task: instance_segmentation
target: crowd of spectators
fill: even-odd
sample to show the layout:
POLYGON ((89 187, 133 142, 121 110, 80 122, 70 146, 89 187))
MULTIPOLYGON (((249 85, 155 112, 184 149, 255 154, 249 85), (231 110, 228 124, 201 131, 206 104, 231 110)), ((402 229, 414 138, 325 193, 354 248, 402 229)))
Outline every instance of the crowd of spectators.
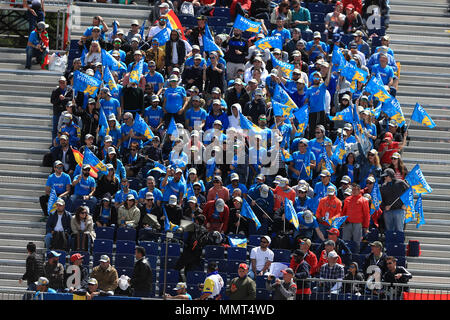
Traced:
MULTIPOLYGON (((367 72, 370 77, 380 77, 387 91, 395 97, 398 88, 399 72, 394 52, 389 46, 390 36, 373 33, 369 25, 373 7, 378 6, 384 25, 378 29, 386 31, 390 15, 387 1, 284 1, 279 2, 234 0, 219 4, 231 8, 232 20, 239 14, 262 24, 261 33, 250 33, 234 28, 230 34, 217 33, 207 22, 219 5, 214 1, 192 1, 193 8, 202 15, 197 16, 197 27, 170 30, 170 39, 162 46, 155 37, 169 22, 168 13, 170 9, 180 15, 187 2, 163 0, 152 4, 149 25, 142 38, 140 32, 141 21, 133 20, 128 31, 120 25, 115 35, 101 16, 95 16, 78 43, 82 56, 73 60, 51 96, 53 107, 53 141, 47 161, 53 169, 40 202, 46 217, 51 189, 57 192, 56 212, 48 217, 45 244, 49 251, 61 242, 64 249, 90 251, 96 237, 95 228, 106 226, 133 228, 143 235, 147 231, 163 233, 166 229, 166 219, 191 235, 203 231, 220 233, 223 245, 233 235, 249 236, 259 234, 266 242, 250 253, 250 264, 240 266, 239 277, 252 279, 267 272, 273 259, 264 246, 285 248, 293 251, 290 269, 285 269, 283 279, 266 285, 280 299, 294 299, 311 293, 311 289, 294 285, 293 277, 302 279, 313 276, 330 279, 366 279, 368 265, 377 264, 385 274, 388 270, 381 260, 395 262, 393 257, 367 259, 363 267, 351 259, 351 252, 359 254, 361 244, 369 232, 403 231, 404 205, 396 199, 409 187, 404 180, 407 170, 401 159, 401 152, 407 141, 407 131, 382 111, 376 118, 373 111, 379 102, 358 82, 355 89, 334 67, 331 58, 334 46, 340 47, 346 60, 367 72), (106 82, 95 96, 73 90, 74 72, 81 72, 93 76, 103 73, 101 49, 107 50, 123 67, 118 71, 111 71, 118 89, 113 93, 106 82), (282 88, 300 109, 304 104, 309 106, 309 125, 297 136, 298 120, 291 114, 279 114, 272 105, 277 88, 282 88), (355 124, 329 118, 348 108, 355 108, 360 120, 358 124, 370 143, 369 152, 364 152, 355 124), (108 170, 93 177, 91 166, 77 163, 77 154, 84 154, 88 148, 108 170), (283 48, 261 49, 254 45, 257 40, 280 34, 283 48), (318 3, 327 8, 319 27, 312 22, 308 5, 318 3), (291 200, 301 226, 297 230, 285 216, 285 199, 291 200), (374 184, 379 184, 382 196, 380 210, 371 214, 372 201, 371 194, 374 184), (209 29, 219 50, 204 52, 205 27, 209 29), (295 67, 290 78, 284 75, 282 68, 273 66, 272 56, 295 67), (342 165, 331 158, 341 138, 345 144, 345 155, 342 165), (144 119, 152 133, 152 140, 133 128, 138 118, 144 119), (143 58, 143 73, 138 83, 130 82, 130 73, 143 58), (100 136, 100 111, 108 118, 109 134, 100 136), (258 229, 252 219, 241 214, 247 204, 262 225, 258 229), (346 222, 339 228, 332 228, 328 219, 347 216, 346 222), (243 116, 256 128, 258 133, 244 125, 243 116), (289 237, 290 245, 281 245, 283 237, 289 237), (346 247, 349 240, 357 243, 355 248, 346 247), (322 244, 313 253, 312 243, 322 244)), ((324 287, 312 289, 320 292, 341 290, 339 286, 326 283, 324 287)), ((245 286, 252 290, 250 280, 234 279, 232 285, 245 286)), ((181 256, 180 268, 194 264, 189 257, 181 256)), ((343 287, 344 292, 358 292, 359 287, 343 287)), ((373 251, 383 245, 376 241, 370 244, 373 251)), ((185 284, 177 287, 185 299, 185 284)), ((232 286, 226 293, 236 295, 232 286)), ((187 240, 185 250, 194 241, 187 240)))

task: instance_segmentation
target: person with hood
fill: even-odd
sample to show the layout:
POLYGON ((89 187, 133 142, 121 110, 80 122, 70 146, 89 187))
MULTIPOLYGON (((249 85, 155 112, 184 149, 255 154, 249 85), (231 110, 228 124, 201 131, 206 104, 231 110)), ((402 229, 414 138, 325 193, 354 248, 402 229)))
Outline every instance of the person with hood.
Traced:
MULTIPOLYGON (((359 267, 357 262, 353 262, 349 265, 347 274, 344 276, 343 280, 362 281, 364 281, 364 277, 362 273, 359 271, 359 267)), ((360 295, 364 292, 364 286, 360 284, 348 283, 343 283, 343 287, 344 293, 348 293, 360 295)))
POLYGON ((242 108, 240 104, 238 103, 236 103, 231 106, 231 114, 228 116, 229 128, 234 128, 240 131, 242 130, 242 128, 240 122, 240 115, 242 112, 242 108))
POLYGON ((111 199, 111 195, 107 192, 94 210, 93 219, 97 227, 108 227, 112 226, 117 225, 117 211, 116 207, 112 205, 111 199))

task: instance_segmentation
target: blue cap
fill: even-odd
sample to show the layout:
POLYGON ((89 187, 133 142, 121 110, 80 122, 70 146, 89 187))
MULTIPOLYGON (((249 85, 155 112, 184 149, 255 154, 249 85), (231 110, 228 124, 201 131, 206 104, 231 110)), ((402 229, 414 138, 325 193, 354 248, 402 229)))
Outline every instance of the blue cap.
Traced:
POLYGON ((49 253, 48 251, 47 258, 48 259, 50 259, 55 257, 59 257, 61 254, 55 251, 50 251, 49 253))

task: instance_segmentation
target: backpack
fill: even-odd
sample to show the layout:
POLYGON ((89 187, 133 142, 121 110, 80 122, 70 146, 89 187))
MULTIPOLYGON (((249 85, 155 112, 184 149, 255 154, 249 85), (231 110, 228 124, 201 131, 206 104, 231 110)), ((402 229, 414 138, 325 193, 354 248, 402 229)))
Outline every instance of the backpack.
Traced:
POLYGON ((68 251, 68 244, 67 235, 65 232, 59 231, 55 231, 52 237, 51 245, 51 249, 54 250, 63 250, 68 251))
POLYGON ((270 247, 273 249, 287 249, 291 250, 292 247, 290 238, 288 234, 280 232, 281 233, 276 234, 276 235, 272 240, 270 247))
POLYGON ((51 152, 49 152, 45 154, 43 158, 42 166, 45 167, 53 167, 53 157, 51 152))

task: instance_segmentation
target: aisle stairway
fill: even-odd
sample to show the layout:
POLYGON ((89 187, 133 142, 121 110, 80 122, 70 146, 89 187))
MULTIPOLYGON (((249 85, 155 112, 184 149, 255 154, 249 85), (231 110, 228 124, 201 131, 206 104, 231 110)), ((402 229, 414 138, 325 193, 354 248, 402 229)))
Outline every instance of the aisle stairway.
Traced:
POLYGON ((450 148, 450 89, 450 34, 445 30, 450 29, 450 16, 447 12, 446 0, 421 1, 417 0, 391 0, 391 23, 387 32, 391 37, 391 46, 395 53, 396 60, 401 63, 401 76, 398 97, 408 122, 417 101, 426 109, 437 125, 433 130, 412 121, 409 132, 410 142, 403 152, 403 157, 409 170, 418 162, 433 190, 431 194, 423 196, 424 213, 426 224, 417 229, 413 223, 407 225, 406 240, 419 240, 421 244, 421 257, 407 257, 408 269, 413 275, 412 283, 429 283, 450 285, 450 216, 447 203, 450 199, 450 148))
POLYGON ((56 87, 60 73, 41 71, 39 65, 34 65, 31 70, 24 70, 25 54, 24 49, 0 48, 0 289, 26 289, 25 284, 19 285, 18 280, 25 271, 26 245, 29 241, 36 242, 39 251, 43 249, 43 235, 45 231, 45 223, 41 222, 42 214, 38 200, 39 196, 43 194, 45 182, 50 170, 41 166, 43 154, 48 151, 51 141, 51 120, 52 108, 50 102, 51 91, 56 87))

